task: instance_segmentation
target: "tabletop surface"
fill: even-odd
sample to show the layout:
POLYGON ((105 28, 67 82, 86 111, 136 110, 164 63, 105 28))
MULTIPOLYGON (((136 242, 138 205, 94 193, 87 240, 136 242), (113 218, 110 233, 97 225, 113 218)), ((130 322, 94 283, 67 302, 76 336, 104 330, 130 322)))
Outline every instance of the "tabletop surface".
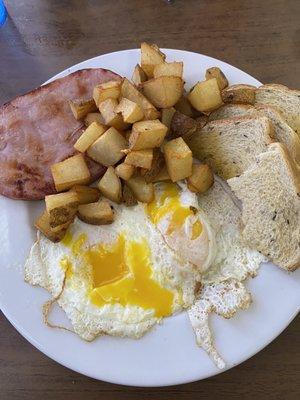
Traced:
MULTIPOLYGON (((9 19, 0 30, 0 104, 39 85, 53 75, 71 65, 92 57, 114 51, 138 47, 141 41, 156 43, 161 47, 182 49, 202 53, 225 61, 247 72, 261 81, 282 83, 300 89, 300 0, 233 0, 229 1, 193 0, 176 0, 172 2, 161 0, 116 0, 112 1, 98 0, 8 0, 9 19)), ((0 316, 0 398, 4 400, 51 399, 59 400, 128 399, 192 399, 196 398, 215 399, 299 399, 300 387, 300 317, 298 316, 284 332, 264 350, 239 366, 220 375, 203 381, 174 387, 148 389, 123 387, 93 380, 64 368, 42 354, 18 334, 1 313, 0 316)))

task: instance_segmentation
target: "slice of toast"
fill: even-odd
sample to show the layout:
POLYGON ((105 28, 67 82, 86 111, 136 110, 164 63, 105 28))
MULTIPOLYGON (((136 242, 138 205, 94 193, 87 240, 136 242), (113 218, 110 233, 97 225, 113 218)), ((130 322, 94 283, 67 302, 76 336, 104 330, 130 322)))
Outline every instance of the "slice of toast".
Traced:
POLYGON ((255 110, 253 106, 248 104, 224 104, 224 105, 214 111, 212 111, 209 115, 208 122, 216 120, 225 119, 226 119, 234 117, 247 116, 251 110, 255 110))
POLYGON ((252 117, 240 117, 224 120, 213 121, 204 126, 201 130, 195 133, 194 135, 187 143, 193 152, 194 156, 203 162, 209 164, 218 175, 225 179, 227 179, 238 176, 250 166, 255 160, 257 155, 267 150, 269 144, 273 142, 274 136, 272 126, 268 118, 261 116, 254 116, 252 117))
POLYGON ((264 104, 274 106, 278 108, 282 113, 284 118, 291 128, 300 136, 300 90, 293 90, 283 85, 277 84, 267 84, 260 87, 256 90, 255 97, 255 104, 264 104))
POLYGON ((269 259, 282 268, 291 271, 297 269, 300 264, 300 176, 299 169, 290 156, 284 145, 278 143, 270 144, 268 151, 261 154, 257 157, 256 163, 239 177, 227 180, 235 194, 242 202, 242 218, 243 224, 242 237, 248 246, 259 251, 269 259))

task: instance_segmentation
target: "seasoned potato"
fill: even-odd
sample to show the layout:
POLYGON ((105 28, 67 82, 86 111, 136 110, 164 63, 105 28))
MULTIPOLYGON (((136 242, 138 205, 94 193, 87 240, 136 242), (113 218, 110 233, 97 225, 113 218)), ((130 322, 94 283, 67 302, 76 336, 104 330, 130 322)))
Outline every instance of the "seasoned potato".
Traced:
POLYGON ((132 131, 129 137, 129 148, 133 150, 141 150, 150 148, 159 147, 162 143, 166 135, 167 131, 167 127, 163 124, 157 119, 157 120, 142 121, 134 123, 132 127, 132 131))
POLYGON ((193 164, 192 170, 192 174, 187 180, 187 184, 189 189, 193 192, 199 193, 203 193, 207 191, 213 184, 214 180, 214 177, 211 169, 208 165, 204 164, 193 164))
POLYGON ((116 113, 115 109, 116 109, 118 105, 118 100, 109 98, 99 103, 98 107, 106 125, 111 126, 119 130, 123 130, 127 129, 129 125, 128 124, 124 122, 122 115, 116 113))
POLYGON ((148 170, 151 168, 153 157, 153 149, 147 149, 143 150, 133 150, 128 154, 127 155, 124 162, 135 167, 139 167, 144 168, 148 170))
POLYGON ((135 167, 132 165, 121 163, 115 169, 115 173, 121 178, 126 181, 127 180, 131 178, 135 171, 135 167))
POLYGON ((92 112, 97 111, 97 107, 93 98, 88 100, 79 100, 69 101, 69 104, 71 109, 74 116, 77 120, 83 119, 87 114, 92 112))
POLYGON ((217 67, 212 67, 208 69, 207 69, 205 74, 205 78, 208 80, 209 79, 216 78, 220 90, 222 90, 228 86, 228 84, 229 84, 227 79, 223 72, 217 67))
POLYGON ((129 187, 130 188, 134 195, 137 200, 144 203, 149 203, 154 200, 154 187, 152 183, 147 183, 143 177, 139 176, 135 176, 131 178, 127 181, 128 188, 129 187))
POLYGON ((107 130, 107 127, 98 123, 99 122, 93 122, 92 124, 87 127, 87 128, 78 139, 74 145, 75 149, 81 152, 85 152, 103 133, 107 130))
POLYGON ((256 87, 251 85, 241 84, 235 84, 237 85, 232 85, 228 87, 222 91, 222 98, 225 103, 234 103, 251 104, 253 105, 255 101, 255 93, 256 87))
POLYGON ((168 134, 170 130, 171 122, 173 116, 176 111, 177 110, 173 107, 170 108, 162 109, 161 114, 161 121, 168 129, 167 134, 168 134))
POLYGON ((98 187, 103 196, 117 203, 120 203, 122 198, 122 191, 121 182, 119 178, 116 174, 113 167, 109 166, 111 167, 108 167, 106 172, 103 176, 98 183, 98 187))
POLYGON ((136 103, 143 109, 146 121, 147 120, 151 120, 156 119, 160 117, 160 113, 148 99, 141 93, 139 91, 129 80, 125 78, 123 81, 121 89, 121 93, 122 97, 124 97, 136 103))
POLYGON ((51 166, 51 170, 56 190, 59 192, 69 189, 73 186, 77 184, 85 184, 89 183, 90 179, 90 172, 87 166, 83 154, 77 154, 61 162, 56 163, 51 166))
POLYGON ((200 116, 195 119, 197 123, 198 128, 199 130, 201 129, 207 124, 208 120, 208 116, 206 115, 202 115, 200 116))
POLYGON ((153 76, 154 67, 158 64, 162 63, 164 62, 166 57, 159 49, 156 45, 145 43, 141 43, 141 66, 144 72, 147 74, 148 78, 152 78, 153 76))
POLYGON ((123 202, 124 202, 126 206, 133 206, 137 204, 137 201, 131 189, 125 184, 123 188, 123 202))
POLYGON ((48 212, 45 209, 44 212, 39 216, 35 222, 35 227, 47 237, 50 241, 54 242, 58 242, 62 240, 67 230, 69 225, 71 224, 72 220, 71 220, 64 224, 54 227, 56 228, 51 228, 50 224, 50 220, 48 212))
POLYGON ((193 119, 177 111, 176 111, 173 116, 171 123, 170 132, 170 137, 175 138, 182 136, 184 139, 188 139, 195 133, 198 128, 198 126, 197 122, 193 119))
POLYGON ((183 94, 183 95, 179 100, 174 106, 175 109, 181 113, 190 117, 193 117, 194 115, 194 111, 190 103, 185 94, 183 94))
POLYGON ((94 122, 96 122, 102 125, 104 125, 104 120, 102 116, 99 112, 92 112, 87 114, 84 120, 84 122, 87 127, 93 123, 94 122))
POLYGON ((52 229, 58 226, 66 223, 73 220, 77 211, 79 203, 78 198, 76 192, 67 192, 51 195, 45 196, 46 209, 49 216, 49 223, 52 229))
POLYGON ((164 146, 164 153, 167 169, 171 179, 174 182, 189 177, 192 173, 192 164, 193 160, 191 151, 187 145, 181 137, 167 142, 164 146))
POLYGON ((96 105, 99 106, 99 103, 109 98, 114 99, 118 99, 120 95, 121 90, 122 80, 117 80, 119 81, 111 81, 100 84, 94 87, 93 93, 93 97, 96 105))
POLYGON ((156 78, 162 76, 176 76, 182 78, 183 72, 183 62, 171 62, 169 63, 165 62, 160 64, 159 64, 154 67, 153 75, 155 79, 156 78))
POLYGON ((92 144, 87 151, 88 156, 97 162, 106 166, 114 165, 116 163, 122 158, 124 157, 124 153, 121 151, 127 147, 127 141, 115 128, 111 127, 92 144))
POLYGON ((222 104, 222 99, 221 94, 216 78, 213 78, 208 80, 197 83, 192 89, 188 95, 188 99, 196 110, 203 112, 209 112, 221 106, 222 104))
POLYGON ((137 64, 134 69, 131 81, 137 86, 138 86, 143 82, 147 80, 147 76, 146 74, 140 66, 141 65, 137 64))
POLYGON ((124 98, 122 98, 119 103, 115 109, 116 114, 117 113, 121 113, 124 122, 132 124, 143 119, 144 115, 143 109, 136 103, 131 101, 131 100, 124 98))
POLYGON ((165 164, 155 177, 152 182, 154 183, 157 182, 172 180, 171 179, 167 169, 166 165, 165 164))
POLYGON ((179 100, 182 95, 184 82, 180 77, 174 76, 162 76, 160 77, 151 79, 141 84, 142 92, 156 107, 161 108, 168 108, 174 106, 179 100))
POLYGON ((147 183, 152 182, 158 174, 165 164, 164 157, 159 148, 158 150, 157 148, 153 150, 153 157, 151 167, 149 170, 145 169, 144 168, 141 172, 142 177, 143 176, 147 183))
POLYGON ((100 225, 109 224, 114 221, 114 214, 111 206, 107 200, 101 200, 103 201, 80 205, 78 208, 77 214, 80 220, 86 223, 94 225, 100 225))
POLYGON ((98 201, 100 197, 100 193, 98 188, 80 185, 75 185, 69 190, 76 193, 78 198, 79 203, 80 205, 85 204, 92 203, 98 201))

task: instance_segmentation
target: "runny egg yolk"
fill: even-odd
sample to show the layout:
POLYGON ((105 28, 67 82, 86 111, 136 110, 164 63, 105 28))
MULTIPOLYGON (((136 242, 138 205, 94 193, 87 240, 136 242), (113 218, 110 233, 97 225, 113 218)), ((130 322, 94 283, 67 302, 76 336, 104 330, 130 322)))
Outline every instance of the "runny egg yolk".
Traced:
MULTIPOLYGON (((165 183, 163 193, 152 202, 147 205, 147 212, 152 222, 156 224, 167 215, 171 213, 171 217, 166 234, 171 234, 175 231, 181 228, 187 218, 193 215, 193 210, 189 207, 182 205, 180 198, 180 194, 179 189, 177 185, 172 183, 165 183)), ((191 238, 192 240, 196 239, 200 235, 202 231, 202 227, 201 223, 198 219, 192 226, 192 231, 191 238)))
MULTIPOLYGON (((145 239, 139 242, 133 241, 125 241, 125 236, 121 233, 116 242, 111 245, 98 244, 85 251, 82 253, 84 261, 92 267, 93 277, 93 287, 89 295, 92 303, 97 306, 102 306, 106 304, 115 304, 139 306, 145 309, 154 309, 156 318, 171 315, 174 295, 171 291, 161 286, 152 277, 152 271, 150 257, 151 256, 149 245, 145 239)), ((75 242, 67 240, 67 245, 73 253, 78 250, 79 243, 83 244, 83 238, 81 234, 75 242)))

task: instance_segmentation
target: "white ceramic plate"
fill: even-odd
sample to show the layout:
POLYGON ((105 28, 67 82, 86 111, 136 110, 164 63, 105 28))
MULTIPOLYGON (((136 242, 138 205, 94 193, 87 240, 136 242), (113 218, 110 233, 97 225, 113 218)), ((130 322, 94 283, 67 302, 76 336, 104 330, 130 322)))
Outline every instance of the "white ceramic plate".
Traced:
MULTIPOLYGON (((65 366, 88 376, 110 382, 138 386, 162 386, 178 384, 202 379, 220 373, 204 352, 196 346, 192 329, 185 313, 167 319, 139 341, 106 337, 101 337, 91 343, 86 343, 72 333, 46 327, 42 321, 41 306, 49 297, 45 290, 29 286, 23 282, 23 265, 27 254, 35 238, 34 220, 41 210, 41 202, 14 201, 0 196, 0 226, 1 248, 0 275, 0 302, 2 311, 19 332, 36 347, 48 356, 65 366)), ((248 286, 253 296, 254 302, 247 311, 239 312, 235 318, 228 320, 213 316, 211 322, 217 347, 230 368, 244 361, 259 351, 274 339, 288 325, 298 312, 300 301, 300 271, 289 274, 268 263, 262 267, 258 277, 248 282, 248 286)), ((165 50, 168 60, 184 61, 185 77, 188 85, 204 78, 205 69, 212 66, 219 66, 232 83, 245 83, 259 85, 260 82, 236 68, 218 60, 199 54, 176 50, 165 50)), ((139 58, 139 50, 129 50, 104 55, 82 62, 56 75, 52 80, 82 68, 101 67, 110 69, 124 76, 131 77, 131 73, 139 58)), ((56 320, 63 319, 62 311, 57 310, 56 320)))

